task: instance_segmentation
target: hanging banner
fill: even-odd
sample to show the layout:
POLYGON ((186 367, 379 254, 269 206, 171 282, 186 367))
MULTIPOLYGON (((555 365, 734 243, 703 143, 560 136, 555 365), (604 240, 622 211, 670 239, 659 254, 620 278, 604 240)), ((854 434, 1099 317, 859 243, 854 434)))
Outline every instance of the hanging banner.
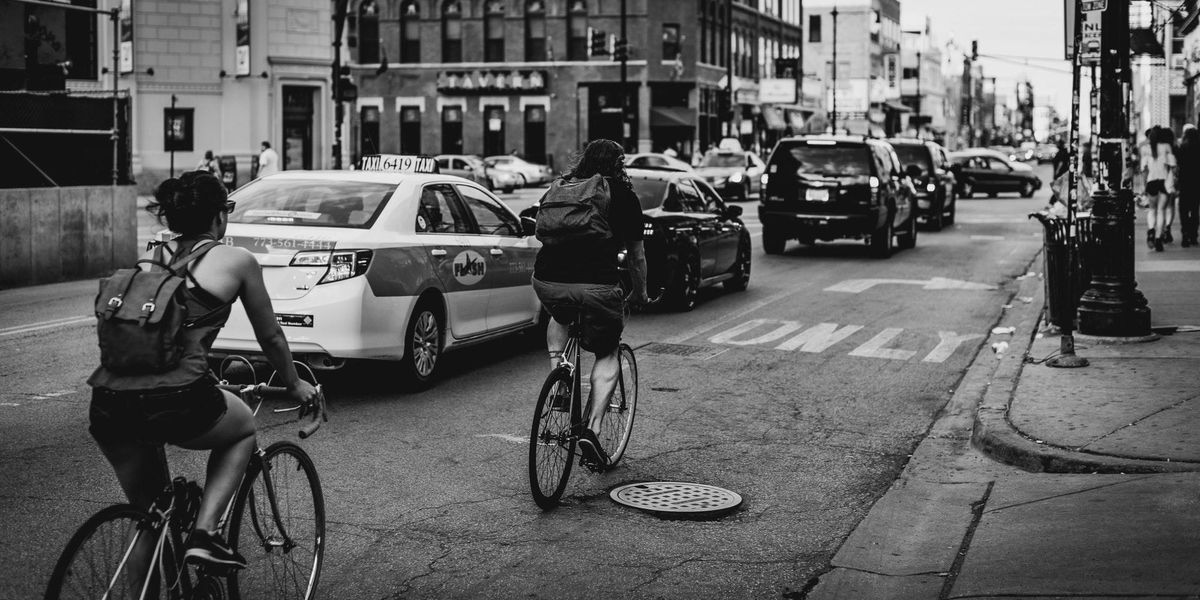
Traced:
POLYGON ((122 0, 121 4, 119 58, 119 72, 122 74, 132 73, 133 69, 133 21, 132 0, 122 0))
POLYGON ((235 76, 248 76, 250 72, 250 27, 249 0, 238 0, 236 11, 236 37, 235 60, 235 76))
POLYGON ((884 55, 885 80, 886 86, 884 94, 884 98, 889 99, 897 99, 901 97, 901 76, 899 64, 899 54, 892 53, 884 55))

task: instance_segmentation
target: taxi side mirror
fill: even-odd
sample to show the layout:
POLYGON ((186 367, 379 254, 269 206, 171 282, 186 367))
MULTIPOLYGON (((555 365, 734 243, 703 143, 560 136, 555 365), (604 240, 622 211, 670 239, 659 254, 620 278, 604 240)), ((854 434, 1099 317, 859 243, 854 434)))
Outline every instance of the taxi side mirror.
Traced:
POLYGON ((536 231, 536 220, 529 216, 522 216, 521 221, 522 231, 524 236, 534 236, 536 231))
POLYGON ((725 211, 726 217, 732 219, 740 217, 743 213, 743 207, 739 205, 727 205, 725 211))

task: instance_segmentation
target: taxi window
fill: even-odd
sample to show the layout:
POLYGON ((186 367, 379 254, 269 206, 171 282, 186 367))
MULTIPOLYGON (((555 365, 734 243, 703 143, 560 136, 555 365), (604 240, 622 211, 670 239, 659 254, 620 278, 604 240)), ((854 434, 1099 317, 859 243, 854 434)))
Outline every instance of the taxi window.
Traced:
POLYGON ((309 179, 270 178, 256 180, 238 190, 231 198, 237 202, 235 211, 229 217, 230 223, 368 228, 394 191, 395 185, 386 183, 349 181, 329 181, 309 179))
POLYGON ((451 186, 446 184, 437 184, 424 187, 421 192, 415 230, 419 233, 446 233, 451 234, 472 232, 458 198, 451 186))
POLYGON ((470 186, 458 185, 456 187, 467 207, 474 217, 480 233, 486 235, 496 235, 519 236, 521 230, 519 222, 507 211, 484 193, 470 186))

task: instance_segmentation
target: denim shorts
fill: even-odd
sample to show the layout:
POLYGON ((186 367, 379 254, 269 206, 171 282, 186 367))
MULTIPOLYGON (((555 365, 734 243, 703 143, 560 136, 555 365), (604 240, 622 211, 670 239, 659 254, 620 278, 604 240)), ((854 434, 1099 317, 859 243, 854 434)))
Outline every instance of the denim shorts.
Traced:
POLYGON ((614 285, 546 282, 534 278, 532 282, 536 294, 554 320, 564 325, 569 324, 579 315, 582 327, 581 347, 600 356, 605 356, 616 350, 619 344, 624 324, 622 289, 614 285))
POLYGON ((1165 185, 1165 180, 1157 179, 1155 180, 1151 180, 1146 183, 1145 192, 1148 195, 1166 194, 1167 192, 1165 185))
POLYGON ((151 390, 118 391, 94 387, 89 413, 91 434, 99 442, 127 442, 149 444, 175 444, 184 443, 207 433, 221 420, 227 409, 225 396, 210 378, 206 377, 186 386, 151 390))

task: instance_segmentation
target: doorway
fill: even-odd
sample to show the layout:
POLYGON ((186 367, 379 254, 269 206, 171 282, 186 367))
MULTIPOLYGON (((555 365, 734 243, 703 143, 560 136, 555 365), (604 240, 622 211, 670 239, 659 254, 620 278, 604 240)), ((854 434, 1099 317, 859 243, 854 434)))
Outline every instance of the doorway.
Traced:
POLYGON ((314 98, 317 88, 310 86, 283 86, 283 136, 284 140, 282 162, 283 170, 312 169, 314 98))

